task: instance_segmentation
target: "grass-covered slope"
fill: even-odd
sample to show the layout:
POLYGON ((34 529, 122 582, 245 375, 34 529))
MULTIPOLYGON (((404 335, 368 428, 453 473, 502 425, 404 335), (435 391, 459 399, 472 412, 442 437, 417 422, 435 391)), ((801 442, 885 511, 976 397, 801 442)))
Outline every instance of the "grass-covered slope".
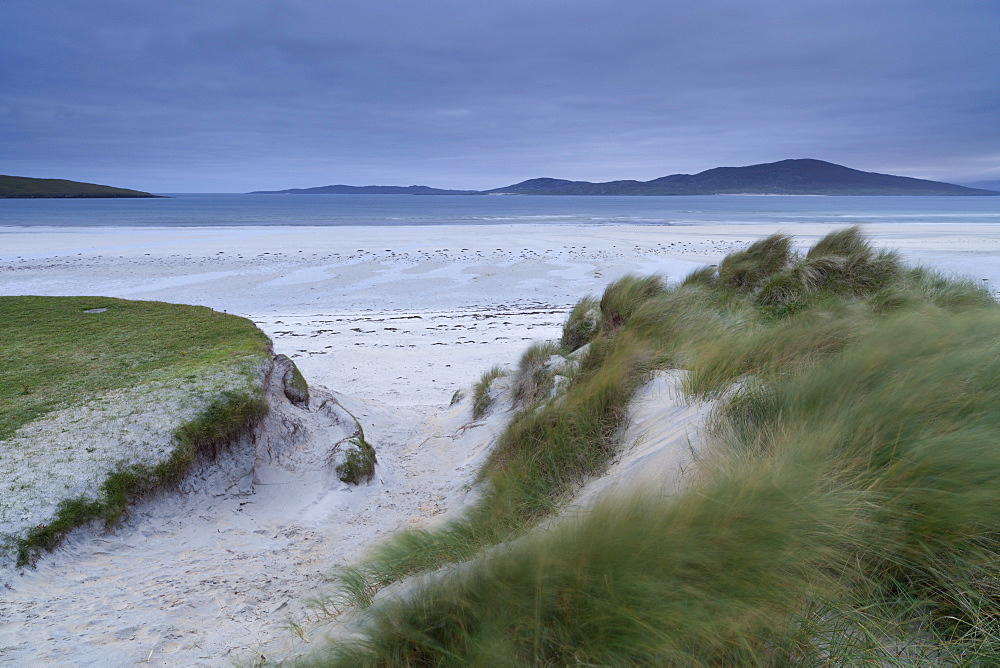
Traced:
POLYGON ((68 530, 89 520, 117 521, 132 496, 177 478, 194 459, 199 448, 222 442, 250 424, 265 409, 261 392, 261 374, 267 363, 269 341, 250 321, 200 307, 96 297, 0 297, 0 465, 0 531, 18 551, 18 562, 26 562, 36 549, 53 547, 68 530))
MULTIPOLYGON (((481 475, 488 491, 466 518, 439 531, 402 534, 345 577, 358 599, 411 572, 472 558, 464 567, 432 577, 407 597, 373 606, 362 639, 337 645, 316 663, 327 665, 995 665, 1000 661, 1000 339, 1000 309, 978 286, 903 266, 893 253, 874 251, 853 227, 824 238, 804 256, 793 252, 788 238, 779 235, 763 240, 670 288, 655 278, 628 277, 607 288, 583 363, 561 395, 522 409, 513 419, 481 475), (586 517, 485 553, 480 549, 518 535, 565 497, 582 478, 608 465, 628 399, 651 368, 686 368, 690 394, 720 399, 712 425, 718 456, 702 465, 700 478, 675 497, 664 498, 654 490, 602 503, 586 517)), ((566 331, 587 330, 571 318, 566 331)))

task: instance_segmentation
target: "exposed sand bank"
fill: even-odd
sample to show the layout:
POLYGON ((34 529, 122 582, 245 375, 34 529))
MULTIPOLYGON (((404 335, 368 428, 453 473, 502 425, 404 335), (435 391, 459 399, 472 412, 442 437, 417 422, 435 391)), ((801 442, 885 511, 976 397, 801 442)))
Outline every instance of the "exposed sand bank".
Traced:
MULTIPOLYGON (((332 478, 324 455, 345 430, 317 407, 326 394, 316 389, 310 412, 278 402, 275 443, 300 443, 283 455, 260 443, 257 485, 253 496, 224 498, 204 493, 156 499, 138 508, 130 521, 113 535, 79 534, 0 594, 0 658, 9 663, 219 665, 252 660, 258 650, 275 659, 297 639, 287 622, 307 615, 304 603, 331 567, 355 561, 382 536, 402 526, 433 522, 463 506, 476 465, 505 417, 500 410, 485 424, 468 428, 468 404, 446 408, 454 390, 468 387, 492 364, 514 363, 530 341, 557 338, 568 306, 626 272, 663 273, 675 279, 775 230, 793 233, 806 246, 834 226, 714 225, 708 226, 528 226, 373 228, 197 228, 173 230, 83 228, 77 231, 0 228, 0 294, 103 295, 199 304, 249 317, 274 339, 276 352, 292 356, 312 385, 323 386, 360 420, 379 457, 378 477, 371 485, 351 490, 332 478)), ((700 442, 685 450, 707 408, 677 402, 667 375, 641 392, 628 449, 609 477, 586 492, 595 495, 627 478, 646 479, 654 469, 673 477, 692 466, 700 442)), ((904 258, 1000 285, 1000 228, 983 225, 873 225, 865 228, 878 245, 901 249, 904 258)))

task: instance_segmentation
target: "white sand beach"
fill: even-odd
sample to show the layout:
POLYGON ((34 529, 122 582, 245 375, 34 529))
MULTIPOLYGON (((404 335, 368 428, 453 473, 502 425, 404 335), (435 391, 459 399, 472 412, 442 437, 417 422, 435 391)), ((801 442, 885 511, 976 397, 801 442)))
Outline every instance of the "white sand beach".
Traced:
MULTIPOLYGON (((587 293, 599 294, 607 283, 629 272, 660 273, 676 281, 700 265, 716 263, 730 250, 777 231, 793 234, 805 246, 828 232, 834 225, 766 225, 553 225, 362 227, 82 228, 0 228, 0 295, 100 295, 204 305, 252 319, 274 340, 276 351, 293 357, 311 383, 396 405, 441 405, 491 364, 513 362, 531 341, 556 338, 566 309, 587 293)), ((1000 228, 993 225, 865 225, 877 245, 900 249, 905 259, 1000 286, 1000 228)))
MULTIPOLYGON (((576 226, 499 226, 150 228, 0 228, 0 295, 97 295, 204 305, 250 318, 273 339, 275 351, 292 357, 316 391, 309 412, 286 405, 273 413, 274 430, 298 424, 302 446, 295 452, 264 440, 256 445, 259 464, 252 496, 222 498, 211 494, 212 471, 199 471, 207 484, 143 503, 125 525, 109 536, 83 531, 0 590, 0 659, 9 664, 112 665, 228 665, 265 656, 275 661, 306 645, 289 622, 310 620, 306 599, 321 592, 325 572, 355 562, 381 537, 403 526, 426 526, 461 509, 476 467, 506 417, 502 410, 472 425, 467 402, 448 408, 454 392, 467 388, 493 364, 513 364, 531 341, 557 339, 568 308, 586 294, 599 295, 607 283, 629 272, 660 273, 673 280, 775 230, 790 233, 804 246, 835 228, 827 225, 576 226), (371 485, 350 489, 329 475, 324 454, 346 432, 318 406, 332 397, 358 417, 379 455, 378 476, 371 485)), ((991 225, 866 225, 876 245, 898 249, 905 259, 1000 287, 1000 227, 991 225)), ((632 474, 646 465, 691 467, 689 451, 665 456, 660 448, 687 448, 705 410, 688 411, 672 398, 671 409, 639 420, 632 474), (664 429, 663 421, 682 418, 685 428, 664 429)), ((647 399, 673 396, 662 377, 641 395, 647 399)))

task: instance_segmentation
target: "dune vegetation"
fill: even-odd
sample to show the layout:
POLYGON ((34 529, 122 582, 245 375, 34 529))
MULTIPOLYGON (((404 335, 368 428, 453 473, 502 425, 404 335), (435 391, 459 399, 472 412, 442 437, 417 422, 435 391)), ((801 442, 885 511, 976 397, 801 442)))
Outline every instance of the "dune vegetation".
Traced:
POLYGON ((494 380, 507 374, 502 366, 497 365, 485 372, 473 387, 473 398, 472 415, 473 419, 479 419, 488 411, 492 404, 493 399, 490 393, 490 388, 494 380))
MULTIPOLYGON (((465 516, 437 530, 399 533, 358 566, 340 573, 340 595, 328 602, 335 610, 370 605, 378 589, 417 573, 434 571, 404 593, 369 606, 359 637, 337 643, 306 662, 318 665, 996 665, 1000 660, 1000 329, 1000 309, 979 285, 903 265, 894 253, 874 250, 856 227, 829 234, 804 255, 793 251, 790 237, 774 234, 670 286, 658 277, 627 276, 609 286, 596 308, 592 299, 573 310, 559 352, 581 359, 578 367, 556 391, 527 393, 479 474, 483 494, 465 516), (715 443, 713 457, 702 463, 698 478, 672 497, 650 489, 602 501, 583 517, 560 521, 542 533, 528 530, 554 511, 587 479, 603 472, 615 455, 631 397, 654 369, 686 369, 685 389, 692 397, 717 399, 710 427, 715 443)), ((533 378, 541 367, 522 365, 523 378, 533 378)))
POLYGON ((0 464, 14 469, 0 487, 0 516, 8 548, 13 548, 19 565, 30 562, 39 550, 54 548, 68 531, 92 520, 114 525, 138 495, 179 478, 201 451, 222 444, 247 427, 266 410, 262 392, 262 372, 268 360, 269 341, 250 321, 200 307, 96 297, 1 297, 0 302, 0 333, 4 341, 0 378, 0 464))

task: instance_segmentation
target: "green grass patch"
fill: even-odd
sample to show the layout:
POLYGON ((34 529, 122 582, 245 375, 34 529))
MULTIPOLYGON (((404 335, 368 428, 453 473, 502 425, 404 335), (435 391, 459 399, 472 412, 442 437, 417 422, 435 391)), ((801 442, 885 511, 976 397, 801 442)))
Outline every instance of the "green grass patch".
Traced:
POLYGON ((267 337, 248 321, 203 307, 96 297, 0 297, 0 337, 4 342, 0 359, 0 440, 8 438, 20 427, 64 406, 74 405, 111 390, 134 386, 151 378, 183 378, 217 362, 233 361, 250 356, 262 356, 269 345, 267 337), (108 309, 99 313, 86 313, 93 309, 108 309))
POLYGON ((436 532, 407 532, 394 538, 349 575, 356 602, 369 602, 380 585, 449 562, 469 562, 426 579, 411 595, 375 606, 359 640, 337 644, 318 665, 991 665, 1000 663, 1000 398, 1000 309, 977 285, 902 266, 893 254, 874 251, 855 229, 831 234, 804 257, 791 252, 789 238, 768 238, 675 287, 645 290, 635 277, 618 287, 582 365, 565 394, 523 410, 513 418, 481 472, 483 499, 463 518, 436 532), (672 498, 639 494, 603 502, 585 517, 485 553, 482 548, 521 535, 612 457, 629 400, 650 369, 673 365, 689 369, 688 392, 721 399, 711 423, 720 446, 693 483, 672 498), (774 291, 787 279, 796 299, 774 299, 774 291))
MULTIPOLYGON (((177 428, 167 456, 148 464, 126 463, 124 449, 118 463, 109 460, 106 478, 93 491, 60 501, 52 518, 29 529, 23 535, 11 534, 19 565, 27 564, 42 550, 51 549, 73 528, 95 520, 110 528, 122 518, 132 500, 163 485, 177 481, 199 454, 211 455, 255 423, 267 411, 256 375, 269 354, 269 340, 249 321, 200 307, 93 297, 1 297, 0 302, 0 331, 5 341, 0 376, 0 438, 6 448, 47 447, 45 443, 10 439, 18 429, 61 409, 85 406, 99 412, 102 404, 93 402, 110 392, 150 385, 197 388, 201 374, 235 373, 229 387, 177 428)), ((142 411, 143 396, 124 403, 129 411, 142 411)), ((115 415, 100 414, 97 420, 114 419, 115 415)), ((54 463, 43 456, 30 461, 54 463)))

